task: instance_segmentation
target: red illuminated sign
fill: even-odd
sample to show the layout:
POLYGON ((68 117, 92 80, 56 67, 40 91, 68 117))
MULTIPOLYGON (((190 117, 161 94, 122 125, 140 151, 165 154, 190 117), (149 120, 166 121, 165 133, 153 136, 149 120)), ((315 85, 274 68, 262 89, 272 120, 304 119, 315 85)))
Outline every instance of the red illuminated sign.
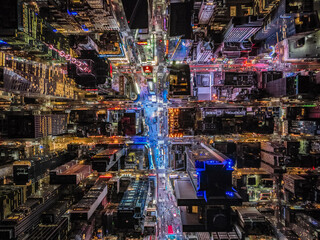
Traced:
POLYGON ((98 91, 98 89, 85 89, 85 91, 98 91))
POLYGON ((143 69, 144 73, 152 73, 153 71, 153 67, 151 66, 143 66, 143 69))
POLYGON ((112 79, 113 75, 113 70, 111 62, 110 64, 110 76, 112 79))
POLYGON ((109 179, 113 177, 112 174, 108 173, 107 174, 99 176, 99 178, 104 179, 109 179))

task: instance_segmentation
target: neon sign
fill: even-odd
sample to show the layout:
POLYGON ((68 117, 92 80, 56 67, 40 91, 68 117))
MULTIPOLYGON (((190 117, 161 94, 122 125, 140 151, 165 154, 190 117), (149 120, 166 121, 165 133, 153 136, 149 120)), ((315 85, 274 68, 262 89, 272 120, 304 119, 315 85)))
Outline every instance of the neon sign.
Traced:
POLYGON ((268 48, 272 50, 271 51, 269 54, 270 57, 273 57, 276 52, 275 46, 271 46, 268 48))
POLYGON ((90 73, 91 73, 91 70, 86 62, 82 62, 75 58, 72 58, 70 54, 67 54, 63 51, 61 51, 56 48, 52 45, 49 45, 49 49, 50 49, 58 53, 61 58, 63 58, 67 61, 72 62, 70 63, 75 64, 78 69, 83 72, 90 73))
POLYGON ((152 73, 153 69, 152 66, 143 66, 143 71, 146 73, 152 73))
POLYGON ((138 45, 148 45, 148 42, 146 41, 140 41, 142 42, 137 42, 138 45))

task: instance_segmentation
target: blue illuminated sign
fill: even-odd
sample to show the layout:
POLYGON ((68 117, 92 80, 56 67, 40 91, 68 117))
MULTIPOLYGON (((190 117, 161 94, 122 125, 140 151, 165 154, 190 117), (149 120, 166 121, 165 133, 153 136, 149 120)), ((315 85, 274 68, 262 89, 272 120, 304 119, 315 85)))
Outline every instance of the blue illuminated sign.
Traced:
POLYGON ((70 16, 74 16, 78 15, 78 13, 74 11, 70 12, 68 9, 67 12, 70 16))
POLYGON ((226 195, 230 197, 234 197, 234 192, 228 191, 226 191, 226 195))
POLYGON ((81 26, 84 31, 89 31, 89 29, 85 26, 87 25, 83 25, 81 26))

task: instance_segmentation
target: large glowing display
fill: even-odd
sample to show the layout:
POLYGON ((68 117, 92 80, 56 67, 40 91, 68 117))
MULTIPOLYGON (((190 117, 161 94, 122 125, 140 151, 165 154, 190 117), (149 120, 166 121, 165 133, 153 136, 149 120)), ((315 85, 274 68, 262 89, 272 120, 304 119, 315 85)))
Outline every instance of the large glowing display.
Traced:
POLYGON ((91 73, 91 70, 86 62, 83 62, 75 58, 72 58, 70 54, 67 54, 63 51, 59 50, 52 45, 49 45, 49 49, 50 49, 58 53, 61 58, 63 58, 71 63, 76 65, 78 69, 82 72, 91 73))

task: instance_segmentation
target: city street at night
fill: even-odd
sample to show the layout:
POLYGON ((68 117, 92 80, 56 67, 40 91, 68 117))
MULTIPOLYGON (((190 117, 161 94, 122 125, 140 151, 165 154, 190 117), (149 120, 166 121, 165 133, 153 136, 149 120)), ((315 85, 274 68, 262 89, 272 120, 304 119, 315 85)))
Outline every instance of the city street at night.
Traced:
POLYGON ((0 240, 299 240, 320 240, 320 0, 0 0, 0 240))

